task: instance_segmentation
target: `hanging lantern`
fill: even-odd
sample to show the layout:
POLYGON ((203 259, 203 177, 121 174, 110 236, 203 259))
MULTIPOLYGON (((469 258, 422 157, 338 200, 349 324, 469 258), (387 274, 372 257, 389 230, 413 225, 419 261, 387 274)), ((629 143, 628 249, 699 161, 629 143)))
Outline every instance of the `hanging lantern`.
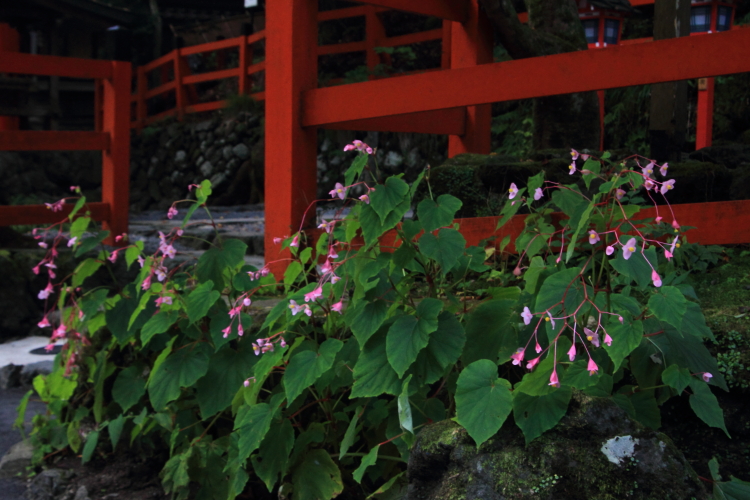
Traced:
POLYGON ((704 33, 711 33, 731 30, 733 24, 734 10, 734 0, 692 0, 691 5, 690 30, 691 34, 704 33))
POLYGON ((578 10, 589 48, 601 48, 619 44, 622 28, 622 21, 628 15, 634 12, 628 0, 578 0, 578 10))

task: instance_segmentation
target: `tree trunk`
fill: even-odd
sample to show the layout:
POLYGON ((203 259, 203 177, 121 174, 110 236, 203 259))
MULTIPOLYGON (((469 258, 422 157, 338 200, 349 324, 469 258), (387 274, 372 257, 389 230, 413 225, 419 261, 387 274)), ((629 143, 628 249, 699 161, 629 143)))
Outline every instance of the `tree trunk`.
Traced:
MULTIPOLYGON (((686 140, 687 118, 687 81, 651 84, 651 96, 649 134, 652 158, 660 162, 680 160, 681 153, 686 140)), ((683 0, 656 0, 654 9, 654 40, 667 39, 690 35, 690 2, 683 0)))
MULTIPOLYGON (((495 30, 496 36, 512 58, 519 59, 588 49, 583 29, 574 0, 526 0, 530 24, 526 27, 519 21, 512 0, 479 0, 495 30)), ((533 100, 533 148, 538 149, 555 148, 598 149, 600 138, 598 97, 595 92, 587 92, 538 98, 533 100)))

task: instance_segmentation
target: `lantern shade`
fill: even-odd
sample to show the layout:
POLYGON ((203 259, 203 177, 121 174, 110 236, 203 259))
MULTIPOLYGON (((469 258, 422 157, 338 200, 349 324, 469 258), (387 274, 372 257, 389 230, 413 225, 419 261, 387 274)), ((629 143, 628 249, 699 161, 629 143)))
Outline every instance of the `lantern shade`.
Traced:
POLYGON ((693 0, 691 8, 690 27, 691 34, 702 33, 710 33, 730 30, 732 26, 734 11, 733 0, 693 0))
POLYGON ((587 42, 590 48, 602 47, 619 44, 622 20, 626 16, 637 11, 631 7, 629 0, 577 0, 579 14, 584 30, 587 42))

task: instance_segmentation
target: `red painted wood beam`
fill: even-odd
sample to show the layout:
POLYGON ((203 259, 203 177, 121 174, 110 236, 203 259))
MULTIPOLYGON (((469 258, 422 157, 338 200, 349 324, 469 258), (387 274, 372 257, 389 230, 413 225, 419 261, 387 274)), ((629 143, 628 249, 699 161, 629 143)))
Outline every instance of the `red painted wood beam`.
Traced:
POLYGON ((449 135, 463 135, 465 131, 466 112, 464 108, 454 108, 450 109, 413 113, 401 115, 336 123, 324 126, 326 129, 388 132, 420 133, 449 135))
MULTIPOLYGON (((74 204, 68 203, 63 205, 62 211, 58 212, 53 212, 44 205, 24 205, 0 206, 0 226, 36 224, 53 224, 61 221, 72 211, 74 204)), ((93 220, 102 221, 110 218, 110 207, 107 203, 99 202, 87 203, 86 208, 91 212, 93 220)))
POLYGON ((109 147, 102 151, 102 201, 110 206, 110 216, 103 221, 103 228, 110 231, 110 236, 104 243, 115 245, 115 236, 128 232, 130 161, 130 115, 131 67, 130 62, 111 61, 113 77, 103 81, 103 102, 102 131, 111 137, 109 147))
POLYGON ((227 69, 191 75, 182 77, 182 83, 186 85, 189 84, 193 84, 201 82, 223 79, 227 78, 238 77, 240 70, 239 68, 230 68, 232 69, 227 69))
POLYGON ((714 91, 715 83, 714 78, 705 78, 705 88, 701 88, 701 82, 699 79, 699 86, 697 103, 696 122, 696 150, 711 146, 712 142, 713 113, 714 111, 714 91))
POLYGON ((4 51, 0 60, 0 73, 12 73, 34 75, 58 76, 76 78, 109 78, 112 73, 110 61, 41 55, 33 55, 25 53, 10 52, 4 51))
POLYGON ((58 150, 62 151, 79 150, 103 150, 108 148, 110 144, 109 134, 102 132, 74 131, 1 131, 0 136, 0 151, 43 151, 58 150))
POLYGON ((747 55, 747 48, 750 44, 750 29, 741 29, 699 37, 686 37, 598 50, 589 50, 543 57, 489 64, 392 79, 385 79, 342 86, 304 91, 302 122, 304 126, 321 126, 331 123, 416 112, 545 96, 632 86, 746 72, 750 72, 750 59, 747 55))
POLYGON ((302 92, 317 87, 317 36, 318 32, 317 13, 318 0, 275 0, 266 4, 266 53, 273 56, 266 59, 265 124, 265 259, 276 276, 282 276, 287 263, 288 250, 280 253, 279 246, 273 244, 273 238, 294 234, 302 225, 315 224, 313 206, 312 216, 303 221, 304 212, 316 198, 317 186, 317 129, 313 127, 303 128, 300 124, 302 92))
POLYGON ((458 22, 464 22, 467 17, 467 0, 357 0, 362 3, 420 14, 458 22))

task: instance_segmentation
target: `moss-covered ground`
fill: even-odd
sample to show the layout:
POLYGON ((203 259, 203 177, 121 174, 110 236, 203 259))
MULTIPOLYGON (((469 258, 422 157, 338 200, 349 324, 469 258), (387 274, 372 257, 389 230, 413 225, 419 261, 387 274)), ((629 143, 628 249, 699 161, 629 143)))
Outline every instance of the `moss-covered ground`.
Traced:
POLYGON ((689 406, 687 398, 674 398, 665 404, 662 410, 663 431, 667 433, 684 453, 699 475, 710 478, 707 463, 714 455, 720 462, 722 475, 726 477, 731 474, 746 481, 750 478, 750 245, 733 247, 715 247, 695 260, 697 267, 692 274, 692 282, 709 326, 716 337, 716 343, 709 343, 709 348, 718 359, 720 368, 730 388, 728 394, 716 388, 715 393, 724 412, 727 427, 733 439, 728 439, 720 430, 707 427, 695 417, 689 406), (704 270, 701 263, 709 264, 704 270))

